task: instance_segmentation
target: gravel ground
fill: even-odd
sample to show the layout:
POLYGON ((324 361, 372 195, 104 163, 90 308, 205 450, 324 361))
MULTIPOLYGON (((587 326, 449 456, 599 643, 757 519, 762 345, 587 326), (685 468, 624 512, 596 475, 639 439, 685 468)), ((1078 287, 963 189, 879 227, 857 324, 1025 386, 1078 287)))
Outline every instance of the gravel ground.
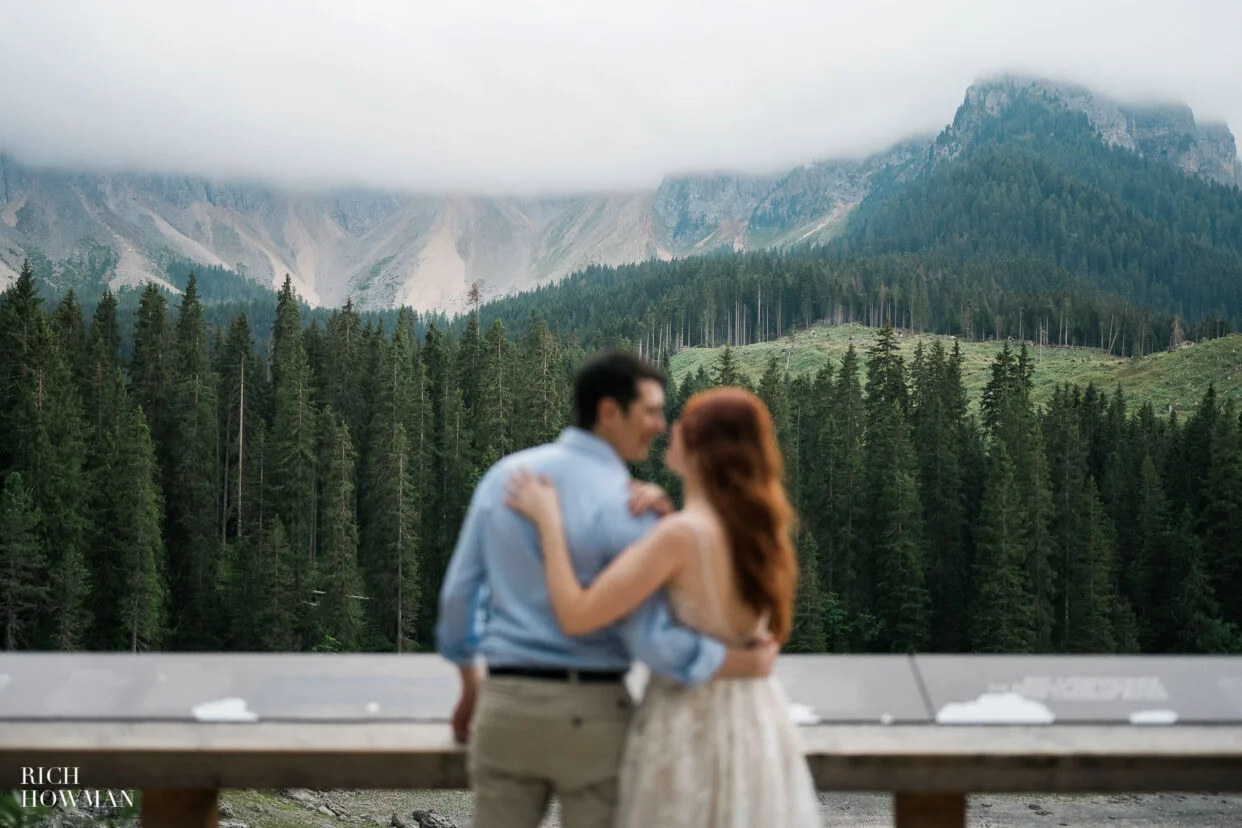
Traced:
MULTIPOLYGON (((977 828, 1020 826, 1095 828, 1170 828, 1219 828, 1242 825, 1242 796, 1207 794, 1147 794, 1139 795, 980 795, 969 799, 968 825, 977 828)), ((233 818, 253 828, 332 828, 351 823, 389 826, 394 813, 403 819, 408 828, 415 828, 412 811, 432 810, 462 828, 471 826, 472 798, 468 792, 452 791, 366 791, 296 792, 223 791, 222 802, 229 804, 233 818)), ((892 828, 891 799, 887 794, 850 794, 821 794, 823 826, 853 826, 857 828, 892 828)), ((560 827, 555 805, 543 828, 560 827)))

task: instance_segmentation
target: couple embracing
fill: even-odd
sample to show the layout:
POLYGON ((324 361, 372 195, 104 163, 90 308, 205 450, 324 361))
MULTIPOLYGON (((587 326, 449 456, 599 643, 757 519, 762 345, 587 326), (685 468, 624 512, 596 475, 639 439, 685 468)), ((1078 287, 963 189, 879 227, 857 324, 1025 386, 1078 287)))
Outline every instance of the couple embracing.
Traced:
POLYGON ((665 430, 663 373, 627 352, 607 351, 584 363, 574 381, 574 422, 556 442, 509 455, 487 471, 473 495, 440 596, 437 648, 461 670, 462 693, 452 721, 456 738, 466 741, 477 828, 537 828, 555 794, 566 828, 819 826, 817 799, 781 684, 771 673, 777 651, 790 629, 797 569, 789 535, 793 514, 782 485, 782 462, 769 413, 759 400, 742 389, 721 388, 695 395, 672 428, 665 463, 684 483, 684 509, 676 512, 658 487, 632 481, 626 464, 644 460, 654 439, 665 430), (623 680, 633 661, 645 662, 652 674, 637 710, 623 680))

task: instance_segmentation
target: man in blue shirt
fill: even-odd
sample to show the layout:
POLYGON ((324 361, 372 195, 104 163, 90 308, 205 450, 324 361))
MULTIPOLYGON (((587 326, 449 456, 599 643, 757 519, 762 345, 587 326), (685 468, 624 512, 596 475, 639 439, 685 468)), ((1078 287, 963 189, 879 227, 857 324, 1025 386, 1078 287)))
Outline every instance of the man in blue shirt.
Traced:
POLYGON ((611 828, 617 794, 618 770, 633 707, 623 679, 633 660, 643 661, 651 670, 692 686, 713 678, 768 676, 778 649, 770 640, 748 649, 733 649, 676 623, 663 593, 655 595, 626 619, 592 634, 572 638, 561 633, 547 591, 541 551, 534 526, 504 504, 505 482, 512 471, 521 466, 551 476, 561 497, 566 535, 577 573, 584 582, 592 582, 621 551, 644 535, 658 519, 651 511, 632 515, 631 504, 667 513, 672 507, 655 486, 636 490, 626 464, 645 460, 653 440, 664 430, 664 376, 656 367, 627 353, 613 350, 590 359, 579 371, 574 385, 574 425, 555 442, 507 456, 491 468, 476 487, 442 588, 436 636, 438 651, 461 670, 462 694, 452 719, 456 738, 468 742, 469 771, 475 796, 475 828, 537 828, 555 792, 566 828, 611 828), (481 654, 488 667, 485 681, 476 660, 481 654))

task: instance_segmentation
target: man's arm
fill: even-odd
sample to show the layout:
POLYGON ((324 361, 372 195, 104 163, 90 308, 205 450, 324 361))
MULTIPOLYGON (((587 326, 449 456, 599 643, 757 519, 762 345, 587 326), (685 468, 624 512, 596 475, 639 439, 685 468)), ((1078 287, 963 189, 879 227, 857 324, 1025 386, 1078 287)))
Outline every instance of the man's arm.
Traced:
POLYGON ((485 488, 484 481, 480 481, 469 506, 441 589, 436 634, 436 650, 446 659, 460 666, 473 665, 478 649, 480 634, 480 612, 486 573, 482 552, 480 522, 488 507, 482 496, 485 488))
POLYGON ((461 665, 459 668, 462 686, 459 699, 453 711, 451 722, 453 733, 457 741, 464 743, 468 740, 473 715, 482 681, 481 670, 477 665, 461 665))
POLYGON ((779 647, 770 637, 748 648, 727 647, 718 640, 680 625, 670 611, 666 594, 661 592, 652 596, 633 613, 619 622, 618 628, 633 658, 646 663, 651 670, 692 687, 714 678, 761 678, 771 674, 779 647))
POLYGON ((636 610, 618 623, 618 628, 632 658, 646 663, 651 670, 689 686, 698 685, 714 677, 725 662, 727 648, 720 642, 679 625, 669 609, 666 593, 660 592, 650 597, 636 610))
POLYGON ((479 524, 489 502, 482 497, 487 479, 486 475, 476 488, 466 515, 441 589, 439 615, 435 631, 437 651, 446 659, 458 665, 462 684, 459 699, 452 714, 451 725, 455 737, 460 743, 467 741, 481 682, 481 672, 476 662, 479 643, 481 606, 485 593, 485 570, 479 524))

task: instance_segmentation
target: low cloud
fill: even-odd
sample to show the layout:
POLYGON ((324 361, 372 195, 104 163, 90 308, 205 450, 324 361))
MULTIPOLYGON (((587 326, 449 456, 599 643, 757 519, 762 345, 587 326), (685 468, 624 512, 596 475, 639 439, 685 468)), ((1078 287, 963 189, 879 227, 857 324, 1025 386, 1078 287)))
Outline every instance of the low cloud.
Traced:
POLYGON ((431 192, 540 193, 651 188, 667 173, 710 170, 767 171, 823 157, 863 154, 913 133, 935 132, 951 119, 967 85, 982 77, 1013 71, 1084 83, 1121 99, 1184 100, 1200 118, 1242 127, 1242 3, 1216 2, 994 2, 990 0, 831 2, 825 0, 587 3, 559 0, 287 2, 105 2, 7 3, 0 38, 0 149, 26 163, 97 169, 125 168, 253 179, 311 187, 351 185, 431 192))

